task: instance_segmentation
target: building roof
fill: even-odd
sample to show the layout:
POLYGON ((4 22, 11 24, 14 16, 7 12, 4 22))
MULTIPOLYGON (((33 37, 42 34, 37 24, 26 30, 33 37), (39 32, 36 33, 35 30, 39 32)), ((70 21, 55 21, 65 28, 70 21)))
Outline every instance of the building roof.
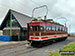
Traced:
POLYGON ((32 21, 32 18, 28 16, 21 13, 17 12, 13 10, 11 10, 13 15, 15 16, 15 17, 22 27, 27 27, 27 23, 28 23, 32 21))
POLYGON ((10 16, 10 11, 12 13, 20 25, 22 27, 27 28, 27 23, 31 22, 32 20, 33 19, 29 16, 23 14, 10 9, 9 10, 4 19, 2 23, 1 22, 0 30, 2 30, 5 26, 5 22, 8 20, 6 19, 10 19, 6 17, 9 16, 10 16))

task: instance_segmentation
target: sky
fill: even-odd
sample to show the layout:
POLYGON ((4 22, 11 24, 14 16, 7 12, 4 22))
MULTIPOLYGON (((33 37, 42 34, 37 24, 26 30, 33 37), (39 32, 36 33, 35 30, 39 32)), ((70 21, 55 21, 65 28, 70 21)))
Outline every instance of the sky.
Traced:
MULTIPOLYGON (((47 19, 48 18, 49 19, 53 19, 58 22, 62 24, 65 24, 66 23, 68 28, 68 32, 75 32, 75 28, 74 30, 75 26, 75 0, 0 0, 0 25, 3 20, 5 16, 9 9, 12 9, 19 12, 29 16, 32 16, 32 10, 36 7, 42 6, 43 5, 47 5, 48 9, 47 19), (70 27, 70 31, 69 29, 70 27)), ((34 17, 39 17, 37 16, 43 17, 45 15, 47 11, 45 7, 40 9, 39 9, 34 12, 34 17)))

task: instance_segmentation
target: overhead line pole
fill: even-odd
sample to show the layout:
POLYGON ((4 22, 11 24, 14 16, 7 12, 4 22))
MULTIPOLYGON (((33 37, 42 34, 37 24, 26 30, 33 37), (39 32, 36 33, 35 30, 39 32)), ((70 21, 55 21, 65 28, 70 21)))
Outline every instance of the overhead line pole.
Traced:
POLYGON ((66 27, 67 19, 68 18, 62 17, 60 18, 58 18, 55 20, 60 19, 66 19, 65 25, 66 27))

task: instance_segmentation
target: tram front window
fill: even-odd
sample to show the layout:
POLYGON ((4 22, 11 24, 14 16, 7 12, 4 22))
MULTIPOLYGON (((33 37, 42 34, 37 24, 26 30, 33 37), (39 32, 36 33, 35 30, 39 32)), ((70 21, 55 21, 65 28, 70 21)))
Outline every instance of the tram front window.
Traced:
POLYGON ((30 26, 30 31, 39 31, 39 26, 30 26))
POLYGON ((30 26, 30 31, 34 31, 34 27, 32 26, 30 26))
POLYGON ((39 31, 39 26, 35 26, 35 31, 39 31))

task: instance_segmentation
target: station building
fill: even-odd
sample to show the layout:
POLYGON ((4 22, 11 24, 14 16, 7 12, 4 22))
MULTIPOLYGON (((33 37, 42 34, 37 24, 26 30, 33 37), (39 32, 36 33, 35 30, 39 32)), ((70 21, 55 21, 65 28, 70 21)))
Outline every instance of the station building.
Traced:
POLYGON ((32 18, 28 16, 23 14, 10 9, 9 10, 6 15, 4 19, 1 24, 0 29, 1 30, 3 31, 3 35, 10 35, 10 18, 12 18, 11 22, 12 22, 12 36, 11 40, 15 41, 16 39, 16 41, 19 40, 25 40, 27 37, 27 23, 31 22, 32 20, 32 18), (12 17, 11 16, 12 14, 12 17))

